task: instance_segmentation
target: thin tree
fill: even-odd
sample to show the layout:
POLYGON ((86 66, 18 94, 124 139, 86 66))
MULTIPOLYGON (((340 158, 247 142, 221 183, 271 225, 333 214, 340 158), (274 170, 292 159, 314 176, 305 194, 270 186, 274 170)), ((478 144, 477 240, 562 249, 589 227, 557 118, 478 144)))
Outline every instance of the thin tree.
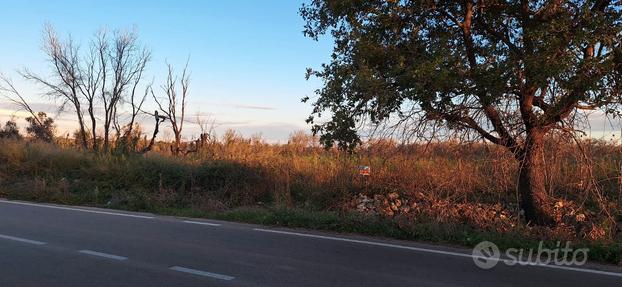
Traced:
POLYGON ((125 129, 125 134, 131 134, 136 124, 137 117, 142 113, 142 108, 152 88, 153 83, 148 84, 145 89, 141 97, 137 96, 137 88, 141 78, 143 77, 140 74, 135 80, 130 93, 128 102, 129 102, 131 110, 130 111, 130 119, 125 129))
POLYGON ((217 126, 216 121, 211 115, 205 115, 198 112, 195 114, 196 120, 196 124, 198 125, 201 132, 198 139, 197 139, 196 143, 197 148, 200 148, 209 142, 207 141, 212 142, 215 138, 215 131, 217 126))
MULTIPOLYGON (((117 32, 110 51, 104 50, 100 51, 100 57, 101 65, 106 67, 106 61, 110 66, 110 88, 106 90, 104 86, 100 95, 103 103, 104 113, 104 139, 103 146, 104 150, 108 150, 110 145, 110 135, 111 127, 117 120, 119 104, 124 100, 124 98, 128 92, 132 101, 134 100, 136 89, 142 79, 143 73, 151 56, 149 51, 139 46, 137 42, 137 35, 133 32, 117 32)), ((119 125, 117 124, 118 133, 120 133, 119 125)), ((108 71, 104 68, 104 75, 108 71)))
MULTIPOLYGON (((130 106, 129 122, 123 127, 114 127, 120 131, 118 131, 119 135, 116 141, 116 147, 124 152, 122 153, 138 152, 137 145, 140 139, 140 130, 135 128, 138 126, 137 119, 140 114, 150 114, 143 111, 142 108, 152 88, 152 84, 149 84, 145 89, 143 94, 139 97, 136 93, 136 84, 129 96, 128 102, 130 106)), ((156 116, 155 131, 155 135, 157 135, 161 119, 156 116)), ((118 120, 115 120, 115 126, 118 125, 118 120)))
MULTIPOLYGON (((15 105, 16 105, 18 109, 24 110, 29 113, 31 117, 37 118, 37 115, 28 103, 23 96, 17 89, 14 84, 12 80, 3 74, 0 73, 0 95, 15 105)), ((42 124, 42 121, 37 123, 42 124)))
POLYGON ((172 154, 179 155, 180 151, 183 126, 184 126, 185 114, 189 86, 190 80, 188 70, 189 61, 187 61, 179 80, 175 74, 171 64, 167 64, 168 70, 166 83, 161 87, 167 98, 159 99, 151 89, 152 96, 157 104, 160 111, 168 120, 170 122, 174 136, 174 142, 171 148, 172 154))
POLYGON ((406 0, 402 1, 373 0, 368 1, 314 0, 299 11, 306 22, 305 35, 315 39, 329 31, 335 42, 332 60, 317 71, 310 71, 308 76, 316 76, 324 81, 308 122, 313 124, 313 132, 321 134, 322 143, 331 146, 336 143, 343 148, 352 148, 360 141, 357 129, 362 121, 378 124, 392 120, 407 123, 411 128, 429 120, 453 131, 465 131, 479 136, 512 152, 519 163, 518 187, 521 207, 528 222, 545 225, 554 224, 551 214, 550 199, 545 187, 544 172, 545 136, 553 131, 573 131, 572 115, 582 108, 599 108, 607 112, 619 113, 622 87, 622 5, 620 1, 485 1, 481 0, 445 1, 406 0), (321 122, 316 121, 321 114, 330 114, 330 120, 321 122))
POLYGON ((63 105, 70 104, 75 111, 78 124, 80 141, 83 148, 88 149, 89 147, 87 138, 83 112, 82 107, 82 95, 80 90, 81 80, 80 62, 77 48, 70 36, 66 42, 61 41, 52 27, 48 24, 44 30, 44 40, 43 49, 47 56, 53 71, 52 75, 50 79, 46 79, 27 70, 21 73, 25 78, 39 83, 48 88, 47 95, 61 100, 63 105))
POLYGON ((95 34, 95 38, 91 43, 89 53, 84 57, 83 64, 80 68, 79 87, 82 95, 86 101, 87 107, 87 112, 91 123, 90 127, 92 140, 91 147, 93 151, 98 151, 99 147, 97 136, 97 117, 95 108, 100 90, 103 91, 105 85, 106 71, 105 63, 102 64, 101 60, 101 56, 107 49, 108 44, 106 40, 106 35, 105 30, 101 30, 95 34))

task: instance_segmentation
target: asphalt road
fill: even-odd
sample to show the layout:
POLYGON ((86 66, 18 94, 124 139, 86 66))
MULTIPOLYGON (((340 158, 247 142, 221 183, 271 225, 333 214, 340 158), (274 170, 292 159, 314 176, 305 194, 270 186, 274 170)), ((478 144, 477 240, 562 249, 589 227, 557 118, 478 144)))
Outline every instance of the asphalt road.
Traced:
POLYGON ((537 266, 507 266, 502 263, 489 270, 480 269, 474 263, 470 250, 443 247, 400 241, 282 229, 235 223, 160 216, 111 210, 38 204, 0 200, 0 286, 266 286, 622 286, 622 271, 618 267, 594 266, 577 268, 537 266))

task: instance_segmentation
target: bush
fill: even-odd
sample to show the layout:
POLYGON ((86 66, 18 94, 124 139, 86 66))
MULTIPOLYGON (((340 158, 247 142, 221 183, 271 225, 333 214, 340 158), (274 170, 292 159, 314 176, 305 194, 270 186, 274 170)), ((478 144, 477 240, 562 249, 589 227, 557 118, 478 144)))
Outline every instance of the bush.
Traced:
POLYGON ((39 112, 36 117, 31 116, 26 118, 26 121, 28 121, 29 125, 27 128, 27 133, 34 139, 49 143, 53 142, 54 138, 54 133, 55 127, 53 119, 48 117, 45 112, 39 112))
POLYGON ((21 140, 22 138, 16 123, 14 120, 9 120, 1 130, 0 128, 0 139, 8 139, 21 140))

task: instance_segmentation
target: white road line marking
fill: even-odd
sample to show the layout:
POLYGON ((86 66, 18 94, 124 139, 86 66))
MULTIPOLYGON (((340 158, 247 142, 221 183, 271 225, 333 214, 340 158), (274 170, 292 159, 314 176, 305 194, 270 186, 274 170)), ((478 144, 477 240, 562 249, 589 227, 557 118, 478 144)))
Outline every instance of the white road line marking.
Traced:
POLYGON ((24 243, 32 244, 37 245, 43 245, 47 244, 47 243, 39 241, 26 239, 24 238, 17 237, 5 235, 0 235, 0 239, 4 239, 9 240, 16 241, 24 243))
POLYGON ((109 259, 117 260, 121 261, 129 259, 126 257, 110 254, 99 252, 94 251, 90 250, 80 250, 77 252, 84 254, 101 257, 109 259))
POLYGON ((218 279, 225 280, 229 281, 235 279, 235 277, 226 275, 220 274, 204 271, 192 269, 187 268, 178 266, 174 266, 169 268, 171 270, 187 273, 201 276, 210 277, 218 279))
MULTIPOLYGON (((252 230, 263 232, 290 235, 313 238, 346 242, 368 245, 402 249, 420 252, 453 256, 475 259, 495 260, 505 262, 510 262, 506 259, 498 259, 472 255, 464 253, 430 249, 408 246, 386 243, 377 242, 335 237, 293 232, 275 230, 256 228, 252 230)), ((519 261, 517 265, 524 265, 571 271, 595 274, 619 277, 622 277, 622 273, 597 270, 573 267, 550 265, 519 261)))
POLYGON ((50 205, 38 204, 12 201, 0 200, 0 203, 4 203, 20 205, 29 206, 41 207, 54 209, 74 211, 85 212, 90 213, 110 215, 129 217, 135 218, 148 219, 153 219, 156 217, 149 216, 137 215, 120 213, 100 211, 83 209, 58 206, 50 205))
POLYGON ((213 226, 221 226, 221 224, 211 223, 207 222, 193 221, 184 220, 183 222, 185 223, 194 224, 202 225, 213 226))

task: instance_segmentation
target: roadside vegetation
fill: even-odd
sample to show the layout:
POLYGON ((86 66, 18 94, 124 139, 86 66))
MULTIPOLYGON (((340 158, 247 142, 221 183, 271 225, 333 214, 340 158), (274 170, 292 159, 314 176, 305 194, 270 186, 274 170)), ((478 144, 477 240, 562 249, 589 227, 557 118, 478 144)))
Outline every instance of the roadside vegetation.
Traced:
MULTIPOLYGON (((557 241, 572 241, 575 247, 588 246, 590 259, 616 264, 622 261, 622 235, 621 231, 622 197, 621 177, 622 155, 618 144, 601 141, 583 141, 580 146, 552 138, 546 145, 552 149, 546 158, 549 168, 546 173, 548 195, 555 199, 551 204, 556 220, 555 227, 525 225, 518 204, 515 173, 518 167, 510 153, 496 146, 482 143, 464 144, 447 141, 438 143, 402 145, 386 140, 365 143, 353 153, 322 149, 316 138, 300 132, 292 135, 288 144, 268 144, 259 137, 244 138, 231 131, 219 137, 207 136, 185 156, 174 156, 169 147, 175 143, 157 142, 148 154, 125 154, 120 146, 117 153, 101 154, 79 150, 80 143, 59 137, 53 144, 15 134, 1 141, 0 158, 0 196, 15 199, 114 208, 182 216, 211 218, 280 226, 306 228, 472 246, 483 240, 495 241, 500 247, 537 248, 538 241, 543 240, 553 247, 557 241), (359 175, 359 165, 370 165, 371 175, 367 177, 359 175)), ((138 148, 150 144, 145 138, 136 141, 138 148)))

